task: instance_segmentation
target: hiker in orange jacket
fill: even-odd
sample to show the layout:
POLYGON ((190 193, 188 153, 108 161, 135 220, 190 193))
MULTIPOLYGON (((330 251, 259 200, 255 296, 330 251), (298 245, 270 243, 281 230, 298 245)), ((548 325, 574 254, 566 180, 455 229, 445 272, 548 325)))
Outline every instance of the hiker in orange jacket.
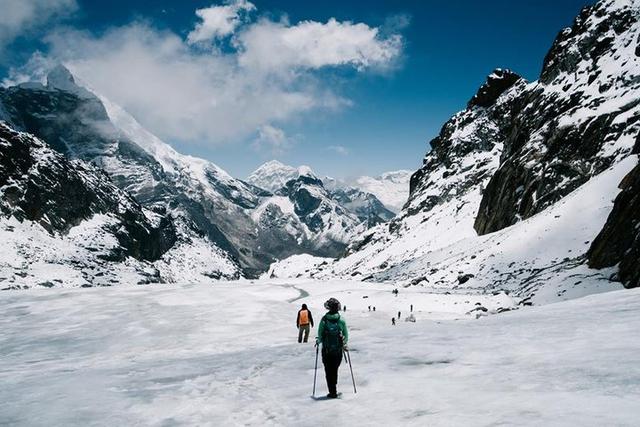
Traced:
POLYGON ((307 342, 310 330, 310 327, 314 327, 314 323, 312 315, 306 304, 302 304, 302 308, 298 312, 297 316, 296 325, 299 331, 298 336, 298 343, 307 342), (304 339, 302 338, 304 334, 304 339))

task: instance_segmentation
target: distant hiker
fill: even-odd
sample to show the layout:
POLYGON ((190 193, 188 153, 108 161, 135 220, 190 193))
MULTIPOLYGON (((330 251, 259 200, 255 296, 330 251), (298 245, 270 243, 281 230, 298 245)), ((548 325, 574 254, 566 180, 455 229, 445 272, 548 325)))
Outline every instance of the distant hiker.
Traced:
POLYGON ((398 316, 397 317, 399 321, 401 318, 401 313, 402 312, 398 311, 398 316))
POLYGON ((413 312, 413 306, 411 303, 410 308, 410 312, 413 312))
POLYGON ((394 319, 392 316, 392 325, 395 325, 396 323, 395 317, 394 319))
POLYGON ((371 311, 371 307, 370 304, 368 307, 368 311, 371 311))
POLYGON ((324 306, 328 311, 320 321, 317 333, 316 341, 316 345, 322 344, 322 361, 324 365, 327 386, 329 391, 328 398, 334 398, 338 397, 337 391, 338 369, 341 363, 343 356, 343 350, 348 351, 347 343, 348 339, 348 332, 345 320, 340 316, 339 312, 341 308, 340 302, 336 298, 331 298, 325 302, 324 306))
POLYGON ((343 308, 343 311, 346 312, 347 310, 346 304, 343 308))
POLYGON ((303 333, 304 335, 304 342, 307 343, 310 330, 310 326, 313 327, 314 323, 312 315, 306 304, 302 304, 302 306, 297 315, 296 325, 299 331, 298 336, 298 343, 303 343, 303 333))
POLYGON ((373 309, 374 313, 376 311, 376 307, 374 305, 373 309))

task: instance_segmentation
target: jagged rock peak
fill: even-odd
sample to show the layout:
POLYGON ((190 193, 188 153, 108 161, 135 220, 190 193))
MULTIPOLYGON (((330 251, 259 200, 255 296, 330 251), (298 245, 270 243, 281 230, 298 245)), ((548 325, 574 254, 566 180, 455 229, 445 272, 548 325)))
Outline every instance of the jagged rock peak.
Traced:
POLYGON ((478 90, 468 103, 468 107, 478 106, 483 107, 490 107, 498 98, 502 94, 514 84, 522 77, 508 69, 497 68, 487 77, 487 81, 478 90))
POLYGON ((635 56, 640 57, 640 48, 636 34, 632 30, 636 26, 640 16, 640 0, 602 0, 591 6, 584 7, 571 26, 560 31, 544 60, 540 77, 540 81, 545 84, 549 84, 558 77, 564 75, 579 74, 587 70, 602 68, 603 58, 614 58, 626 55, 626 49, 635 50, 635 56), (626 38, 623 33, 629 33, 626 38))
POLYGON ((632 151, 640 125, 640 104, 637 99, 640 92, 640 59, 636 52, 640 30, 640 0, 600 1, 594 6, 583 9, 571 28, 561 31, 546 57, 540 81, 526 89, 515 106, 512 123, 507 130, 508 137, 505 141, 500 166, 483 191, 483 197, 475 224, 476 231, 482 235, 497 231, 540 212, 572 192, 591 178, 625 157, 632 151))

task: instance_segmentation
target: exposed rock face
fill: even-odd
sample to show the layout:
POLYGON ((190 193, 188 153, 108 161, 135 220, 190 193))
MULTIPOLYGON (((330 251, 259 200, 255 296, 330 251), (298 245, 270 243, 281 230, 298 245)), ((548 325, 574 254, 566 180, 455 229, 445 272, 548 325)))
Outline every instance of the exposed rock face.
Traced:
POLYGON ((166 177, 160 164, 149 154, 139 146, 124 136, 110 121, 104 106, 97 97, 86 90, 75 85, 72 76, 61 66, 53 70, 46 86, 36 83, 31 83, 0 89, 0 99, 4 105, 9 121, 16 127, 40 138, 53 148, 68 157, 89 161, 105 169, 119 187, 133 194, 141 203, 151 203, 161 201, 166 190, 163 186, 166 177))
POLYGON ((546 57, 540 80, 528 86, 513 104, 512 121, 508 127, 500 166, 486 188, 474 226, 480 235, 496 231, 536 214, 562 198, 630 152, 639 129, 640 111, 640 59, 635 54, 640 31, 638 2, 634 0, 622 1, 608 0, 584 9, 571 26, 560 33, 546 57))
POLYGON ((335 257, 341 255, 348 244, 352 236, 366 228, 358 217, 350 212, 343 206, 334 200, 331 194, 325 189, 321 180, 314 176, 307 174, 287 182, 285 187, 278 191, 277 194, 288 198, 292 204, 296 216, 309 232, 308 236, 311 246, 323 252, 323 256, 335 257))
POLYGON ((500 95, 520 79, 520 76, 508 70, 496 69, 492 74, 488 76, 486 83, 482 85, 474 96, 468 103, 469 107, 475 106, 484 107, 489 107, 494 104, 500 95))
POLYGON ((404 265, 410 260, 464 238, 475 236, 473 224, 481 196, 481 191, 497 168, 504 139, 511 120, 512 103, 526 86, 526 82, 520 77, 508 87, 502 86, 503 92, 487 107, 481 107, 472 103, 445 123, 439 135, 431 141, 432 150, 425 156, 422 168, 411 176, 409 199, 400 213, 387 223, 381 224, 359 235, 349 246, 345 257, 334 264, 321 266, 335 274, 371 276, 374 280, 385 280, 390 277, 399 278, 404 265))
MULTIPOLYGON (((263 271, 275 260, 293 254, 308 252, 318 255, 337 256, 343 251, 353 232, 359 231, 358 218, 332 200, 321 205, 318 198, 301 187, 296 194, 288 194, 300 209, 301 218, 295 218, 281 206, 269 204, 273 189, 281 189, 287 181, 313 175, 308 167, 291 168, 276 162, 270 162, 250 177, 251 184, 235 179, 214 164, 205 160, 182 155, 147 131, 120 107, 76 84, 73 77, 66 68, 58 66, 49 73, 47 84, 31 83, 0 89, 0 102, 3 118, 17 128, 36 135, 69 158, 88 161, 105 170, 117 186, 129 193, 146 208, 168 212, 175 224, 180 243, 192 241, 204 236, 212 246, 223 250, 239 263, 245 275, 251 277, 263 271), (307 205, 318 202, 317 207, 307 205)), ((329 197, 323 188, 321 198, 329 197)))
POLYGON ((431 151, 425 156, 422 167, 412 175, 410 182, 410 198, 405 207, 408 215, 429 210, 433 206, 454 197, 458 197, 493 174, 496 166, 489 166, 496 157, 488 154, 492 152, 499 155, 511 128, 515 106, 527 84, 524 80, 508 70, 497 69, 488 77, 486 82, 469 102, 467 108, 447 121, 437 137, 430 141, 431 151), (497 80, 498 75, 504 77, 497 80))
POLYGON ((257 233, 251 213, 269 193, 261 189, 233 178, 213 163, 180 154, 141 127, 134 119, 117 106, 76 85, 72 75, 63 67, 58 67, 50 72, 47 84, 31 83, 0 89, 0 102, 4 107, 4 118, 20 129, 30 132, 43 139, 55 149, 69 158, 88 161, 105 170, 117 186, 133 195, 143 206, 156 210, 166 210, 176 223, 181 243, 204 236, 212 246, 222 249, 239 262, 246 275, 252 276, 264 270, 278 253, 269 253, 265 249, 268 245, 260 238, 271 239, 270 233, 257 233))
POLYGON ((292 255, 307 253, 323 256, 334 257, 341 255, 354 235, 367 228, 388 220, 394 215, 373 195, 354 188, 340 185, 335 181, 325 182, 317 177, 308 166, 292 167, 276 161, 270 161, 257 168, 246 180, 254 185, 274 192, 261 198, 261 204, 253 211, 252 216, 256 223, 256 230, 261 248, 274 256, 273 260, 285 258, 292 255))
MULTIPOLYGON (((612 272, 588 270, 584 255, 595 235, 600 231, 611 202, 611 191, 631 168, 629 155, 640 150, 640 58, 637 53, 640 40, 640 0, 605 0, 583 10, 571 28, 561 31, 545 59, 540 81, 528 83, 508 70, 495 70, 463 110, 446 122, 424 159, 423 166, 411 176, 409 199, 395 219, 358 235, 342 259, 317 261, 314 268, 297 269, 295 259, 272 269, 296 275, 359 277, 374 280, 393 280, 410 284, 429 282, 432 286, 492 289, 505 286, 517 295, 543 299, 591 292, 603 284, 612 272)), ((629 176, 614 213, 590 252, 591 266, 611 266, 620 261, 620 276, 629 287, 637 281, 637 216, 627 208, 637 210, 637 187, 629 176), (616 238, 621 243, 608 247, 616 238)))
POLYGON ((611 267, 619 263, 618 279, 628 288, 639 287, 640 283, 640 163, 624 179, 620 185, 622 191, 615 200, 614 207, 604 227, 592 244, 588 252, 589 266, 593 268, 611 267))
POLYGON ((70 161, 33 136, 15 131, 5 124, 0 124, 0 192, 2 199, 0 209, 5 216, 13 216, 20 220, 28 220, 36 222, 51 233, 62 233, 97 214, 107 214, 117 219, 115 223, 110 224, 107 231, 116 237, 121 246, 107 256, 112 260, 122 261, 127 255, 140 260, 156 261, 176 242, 176 234, 172 221, 164 215, 150 212, 146 214, 141 206, 130 196, 114 185, 105 173, 81 161, 70 161))

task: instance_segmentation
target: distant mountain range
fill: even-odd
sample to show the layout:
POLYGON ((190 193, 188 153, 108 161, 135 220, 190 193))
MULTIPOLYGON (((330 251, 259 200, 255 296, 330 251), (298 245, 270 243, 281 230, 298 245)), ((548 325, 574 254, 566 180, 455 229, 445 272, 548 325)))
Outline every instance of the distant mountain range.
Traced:
MULTIPOLYGON (((21 154, 25 159, 34 154, 24 146, 39 144, 63 160, 96 171, 92 181, 103 180, 102 184, 90 186, 83 181, 87 194, 101 186, 115 186, 122 195, 140 205, 137 217, 127 216, 126 225, 149 232, 136 235, 133 243, 113 231, 117 226, 111 222, 98 225, 101 230, 114 235, 116 241, 105 259, 124 265, 132 258, 137 259, 130 281, 193 281, 244 276, 252 277, 262 272, 274 261, 298 253, 335 257, 341 255, 353 236, 394 216, 372 195, 353 190, 328 191, 308 167, 293 168, 272 162, 259 169, 246 181, 235 179, 212 162, 180 154, 144 128, 124 110, 99 94, 77 84, 70 72, 61 65, 49 72, 47 84, 31 83, 0 89, 0 112, 8 144, 23 141, 21 154), (163 244, 158 244, 149 222, 163 224, 163 244), (153 246, 153 251, 142 249, 153 246)), ((121 208, 113 200, 100 209, 92 208, 72 217, 60 204, 69 203, 44 187, 34 187, 29 190, 31 211, 39 211, 48 220, 66 226, 41 229, 42 239, 63 240, 78 227, 98 215, 116 214, 121 208)), ((94 257, 87 257, 73 267, 84 280, 70 279, 71 275, 62 275, 53 282, 28 269, 33 276, 29 281, 14 274, 16 264, 30 265, 31 252, 20 251, 20 237, 11 233, 15 226, 7 225, 3 229, 15 244, 11 248, 12 263, 6 265, 1 277, 9 288, 16 283, 78 285, 110 284, 86 272, 97 267, 91 264, 94 257)), ((33 221, 41 226, 46 225, 40 216, 18 214, 21 202, 8 197, 8 188, 3 188, 5 222, 18 217, 23 228, 33 221)), ((15 160, 8 152, 4 158, 7 167, 0 171, 0 178, 8 182, 12 179, 10 164, 15 160)), ((42 162, 40 168, 55 177, 59 176, 50 163, 42 162)), ((34 169, 26 169, 21 173, 34 174, 34 169)), ((64 188, 64 183, 58 183, 56 188, 64 188)))
POLYGON ((5 244, 0 255, 0 288, 109 285, 118 283, 195 282, 244 276, 340 278, 393 282, 399 286, 429 286, 433 291, 511 292, 524 304, 547 302, 613 289, 640 286, 640 188, 638 158, 640 151, 640 5, 638 0, 604 0, 582 10, 571 27, 561 30, 545 58, 539 79, 530 83, 509 69, 495 69, 462 110, 445 122, 416 172, 400 171, 349 180, 321 178, 307 166, 291 167, 276 161, 267 162, 241 181, 211 162, 178 153, 147 130, 119 106, 77 82, 62 65, 50 71, 47 84, 31 83, 0 89, 0 238, 5 244))

